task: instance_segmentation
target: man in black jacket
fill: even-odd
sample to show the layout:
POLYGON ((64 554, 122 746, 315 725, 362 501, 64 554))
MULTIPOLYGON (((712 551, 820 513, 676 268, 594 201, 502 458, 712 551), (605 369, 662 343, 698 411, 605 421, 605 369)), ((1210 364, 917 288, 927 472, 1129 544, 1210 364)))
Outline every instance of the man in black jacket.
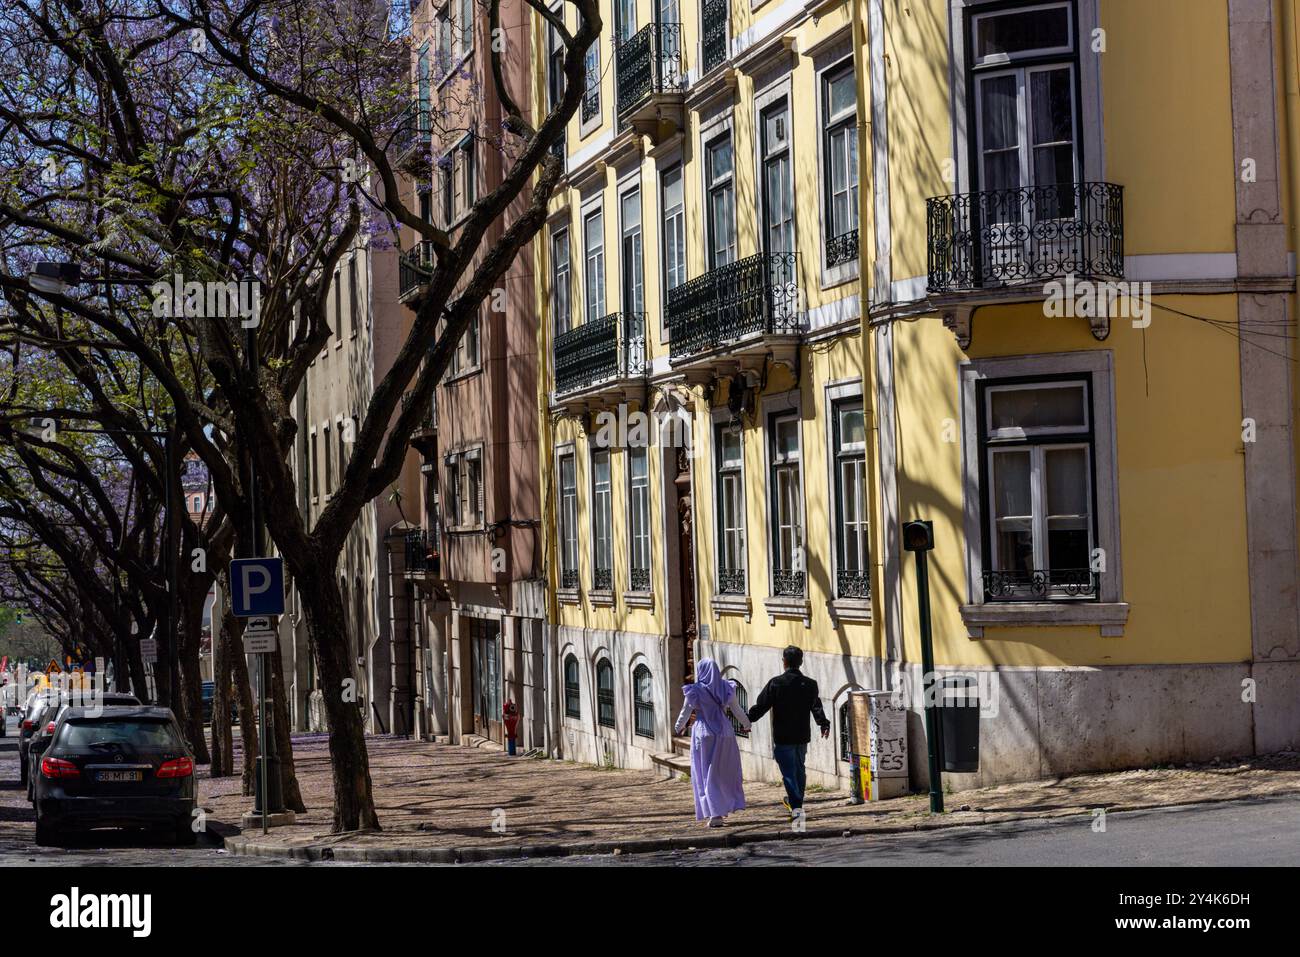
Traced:
POLYGON ((805 788, 805 757, 810 738, 809 717, 816 721, 824 739, 829 735, 830 723, 824 714, 816 682, 800 673, 803 655, 799 647, 791 645, 782 652, 784 673, 770 680, 760 694, 755 705, 747 713, 752 724, 769 711, 773 710, 773 755, 780 769, 787 794, 786 806, 794 813, 802 807, 805 788))

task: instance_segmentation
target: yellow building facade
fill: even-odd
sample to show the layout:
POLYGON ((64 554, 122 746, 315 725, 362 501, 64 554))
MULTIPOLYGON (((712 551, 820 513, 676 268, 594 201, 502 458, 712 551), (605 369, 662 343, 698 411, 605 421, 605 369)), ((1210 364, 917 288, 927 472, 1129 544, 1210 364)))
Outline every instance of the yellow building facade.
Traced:
MULTIPOLYGON (((714 657, 747 699, 781 671, 780 651, 794 642, 807 652, 805 671, 818 680, 830 708, 852 687, 873 687, 871 636, 858 230, 861 129, 852 11, 847 3, 814 6, 769 3, 627 3, 602 6, 603 36, 588 58, 588 89, 563 143, 567 176, 535 259, 541 315, 538 350, 545 359, 543 499, 549 509, 554 677, 560 746, 576 759, 668 768, 681 687, 699 658, 714 657)), ((772 777, 770 730, 762 723, 740 744, 747 774, 772 777)), ((836 737, 814 743, 808 764, 815 780, 849 775, 836 737)), ((538 97, 552 90, 551 38, 543 30, 534 38, 538 97)))
MULTIPOLYGON (((550 703, 557 748, 574 759, 671 769, 680 686, 698 658, 713 657, 750 698, 781 669, 780 649, 799 644, 836 732, 809 747, 810 780, 841 785, 849 778, 844 703, 853 688, 905 692, 911 785, 926 781, 922 690, 931 678, 965 680, 980 693, 975 735, 945 749, 956 785, 1271 751, 1300 744, 1300 617, 1297 566, 1294 222, 1297 60, 1294 4, 1267 0, 888 0, 641 2, 602 4, 605 31, 589 58, 587 91, 562 145, 567 176, 533 256, 537 292, 550 703), (921 674, 915 557, 903 549, 902 524, 915 518, 934 523, 929 580, 937 676, 921 674)), ((534 18, 535 109, 545 108, 556 82, 547 27, 534 18)), ((747 776, 776 778, 763 723, 740 746, 747 776)))

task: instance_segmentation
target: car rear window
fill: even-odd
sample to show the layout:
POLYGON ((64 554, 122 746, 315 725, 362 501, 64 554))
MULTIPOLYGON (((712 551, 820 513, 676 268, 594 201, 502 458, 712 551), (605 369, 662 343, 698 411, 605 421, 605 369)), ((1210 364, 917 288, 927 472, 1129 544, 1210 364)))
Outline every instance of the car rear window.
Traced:
POLYGON ((71 720, 65 723, 59 739, 59 745, 74 748, 88 748, 100 744, 116 744, 140 749, 151 748, 177 748, 180 743, 169 721, 159 719, 130 718, 125 719, 91 720, 71 720))

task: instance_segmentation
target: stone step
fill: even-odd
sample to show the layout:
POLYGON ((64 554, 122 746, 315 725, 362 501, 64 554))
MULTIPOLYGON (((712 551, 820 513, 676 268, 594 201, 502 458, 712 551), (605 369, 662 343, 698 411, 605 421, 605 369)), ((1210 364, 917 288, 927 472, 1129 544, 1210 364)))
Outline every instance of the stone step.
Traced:
POLYGON ((689 756, 666 752, 653 754, 651 758, 657 778, 663 780, 677 779, 688 780, 690 776, 690 761, 689 756))
POLYGON ((691 744, 691 738, 688 736, 676 736, 672 738, 672 752, 675 754, 684 755, 689 757, 691 744))

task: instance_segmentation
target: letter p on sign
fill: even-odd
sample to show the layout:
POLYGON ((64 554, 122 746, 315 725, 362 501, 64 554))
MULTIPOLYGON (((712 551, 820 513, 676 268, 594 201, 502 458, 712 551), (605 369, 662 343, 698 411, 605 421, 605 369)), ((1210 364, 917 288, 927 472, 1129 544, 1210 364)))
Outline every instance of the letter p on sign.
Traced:
POLYGON ((248 617, 268 615, 280 615, 284 613, 284 581, 282 560, 277 558, 234 559, 230 565, 231 606, 236 617, 248 617))

